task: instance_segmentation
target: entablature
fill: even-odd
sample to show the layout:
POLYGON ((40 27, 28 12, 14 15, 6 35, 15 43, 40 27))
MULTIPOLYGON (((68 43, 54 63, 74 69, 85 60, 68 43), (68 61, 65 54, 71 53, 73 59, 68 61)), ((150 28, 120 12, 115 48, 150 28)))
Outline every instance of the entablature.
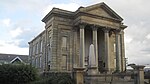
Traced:
POLYGON ((112 20, 108 20, 101 18, 95 18, 87 16, 80 16, 76 18, 73 22, 73 23, 75 26, 80 24, 85 23, 83 24, 95 25, 103 27, 108 27, 114 29, 118 29, 126 26, 123 26, 121 22, 117 22, 112 20))

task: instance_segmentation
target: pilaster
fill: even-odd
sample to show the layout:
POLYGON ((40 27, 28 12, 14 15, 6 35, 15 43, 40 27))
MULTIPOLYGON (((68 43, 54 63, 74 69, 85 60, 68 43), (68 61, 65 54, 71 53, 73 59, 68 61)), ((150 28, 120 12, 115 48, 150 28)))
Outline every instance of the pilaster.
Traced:
POLYGON ((47 48, 48 42, 47 43, 48 35, 48 30, 46 28, 45 33, 46 33, 45 40, 45 53, 43 54, 45 54, 44 58, 45 62, 44 65, 45 63, 45 69, 43 70, 48 71, 48 46, 47 48))
POLYGON ((73 61, 73 67, 75 67, 79 66, 79 61, 78 48, 78 44, 79 46, 78 41, 79 41, 78 38, 78 28, 76 27, 75 26, 73 30, 74 36, 73 34, 74 38, 74 42, 73 40, 74 45, 72 46, 74 46, 73 51, 74 55, 73 53, 74 56, 73 61))

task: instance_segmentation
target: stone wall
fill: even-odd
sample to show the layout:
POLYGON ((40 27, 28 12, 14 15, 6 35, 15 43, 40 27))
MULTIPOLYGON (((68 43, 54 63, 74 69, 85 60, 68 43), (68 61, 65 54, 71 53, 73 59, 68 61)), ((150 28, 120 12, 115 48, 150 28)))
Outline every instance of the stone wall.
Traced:
POLYGON ((83 84, 134 84, 134 79, 131 78, 131 75, 121 75, 107 74, 103 74, 99 75, 88 75, 84 76, 85 80, 85 83, 83 84))
POLYGON ((46 35, 45 37, 45 31, 44 31, 41 33, 35 38, 30 42, 29 43, 29 58, 30 64, 36 67, 40 70, 43 71, 45 68, 45 46, 46 42, 45 44, 45 39, 46 35))

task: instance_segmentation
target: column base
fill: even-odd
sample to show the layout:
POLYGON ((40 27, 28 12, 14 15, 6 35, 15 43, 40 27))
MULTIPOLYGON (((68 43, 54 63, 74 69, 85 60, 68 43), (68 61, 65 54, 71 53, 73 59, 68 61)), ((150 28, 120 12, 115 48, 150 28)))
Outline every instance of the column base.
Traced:
POLYGON ((99 74, 97 67, 88 67, 87 73, 89 74, 87 75, 95 75, 99 74))
POLYGON ((73 72, 74 70, 73 75, 73 76, 76 82, 76 84, 84 84, 84 74, 85 70, 84 72, 85 68, 81 67, 75 67, 77 68, 73 68, 73 72))

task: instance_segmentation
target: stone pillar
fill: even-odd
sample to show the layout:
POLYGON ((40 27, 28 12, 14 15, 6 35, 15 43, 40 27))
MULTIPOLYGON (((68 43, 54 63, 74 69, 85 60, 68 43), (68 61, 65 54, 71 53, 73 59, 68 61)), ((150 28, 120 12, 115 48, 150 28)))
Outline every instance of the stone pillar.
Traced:
POLYGON ((140 84, 144 84, 144 67, 146 66, 137 66, 139 67, 138 74, 138 79, 137 79, 139 83, 140 84))
POLYGON ((121 64, 122 68, 121 66, 121 71, 125 71, 126 64, 125 61, 126 61, 125 58, 125 52, 124 39, 124 31, 122 30, 120 35, 120 39, 121 43, 120 41, 121 45, 121 64))
POLYGON ((80 29, 80 52, 79 63, 80 61, 79 66, 80 67, 85 67, 85 36, 84 31, 85 25, 83 24, 81 24, 79 25, 80 29))
POLYGON ((84 72, 85 68, 74 68, 73 77, 75 80, 75 84, 84 84, 84 72))
POLYGON ((144 67, 146 66, 140 65, 133 65, 135 66, 131 66, 134 70, 135 78, 134 76, 135 84, 144 84, 144 67))
POLYGON ((105 46, 104 44, 105 48, 105 55, 104 53, 105 57, 105 68, 108 73, 110 70, 110 63, 109 50, 109 29, 105 28, 104 30, 103 28, 104 34, 104 40, 105 46))
POLYGON ((78 67, 79 65, 79 61, 78 48, 78 44, 79 46, 78 41, 79 41, 78 38, 78 28, 74 27, 73 31, 74 33, 74 38, 73 43, 74 43, 73 47, 74 45, 73 50, 73 56, 74 54, 73 63, 73 67, 78 67))
POLYGON ((120 32, 121 31, 117 30, 114 32, 116 33, 115 37, 116 41, 116 71, 119 72, 121 71, 121 61, 120 56, 121 58, 120 49, 120 34, 119 36, 120 32))
POLYGON ((94 46, 95 50, 94 48, 96 59, 96 65, 98 71, 98 45, 97 34, 97 30, 96 26, 92 26, 93 32, 93 42, 94 46))
POLYGON ((44 65, 45 63, 45 67, 44 71, 48 71, 48 45, 47 47, 48 43, 47 41, 48 37, 48 29, 46 27, 45 34, 46 32, 45 41, 45 47, 44 45, 45 49, 45 53, 43 54, 45 54, 44 58, 45 62, 44 65))

